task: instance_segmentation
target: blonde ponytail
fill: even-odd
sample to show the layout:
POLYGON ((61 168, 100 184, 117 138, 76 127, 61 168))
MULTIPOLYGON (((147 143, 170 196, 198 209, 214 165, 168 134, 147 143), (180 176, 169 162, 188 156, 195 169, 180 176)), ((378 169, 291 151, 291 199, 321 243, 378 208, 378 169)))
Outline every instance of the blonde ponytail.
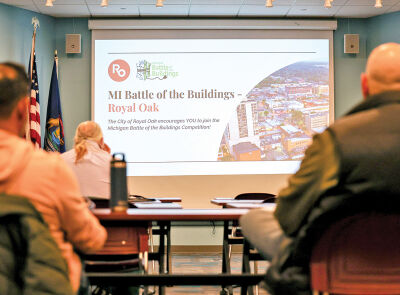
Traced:
POLYGON ((74 147, 76 155, 75 163, 82 159, 87 152, 87 148, 86 141, 91 140, 96 142, 100 144, 103 137, 102 132, 100 126, 96 123, 92 121, 86 121, 81 123, 80 123, 76 130, 74 141, 74 147))
POLYGON ((81 140, 77 145, 76 143, 74 147, 76 155, 75 163, 77 163, 87 152, 86 140, 81 140))

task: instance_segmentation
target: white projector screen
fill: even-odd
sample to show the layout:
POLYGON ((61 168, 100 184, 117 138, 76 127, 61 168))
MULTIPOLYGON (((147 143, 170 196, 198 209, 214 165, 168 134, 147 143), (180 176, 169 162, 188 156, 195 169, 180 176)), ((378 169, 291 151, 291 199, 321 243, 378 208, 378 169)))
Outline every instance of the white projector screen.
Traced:
MULTIPOLYGON (((92 30, 92 119, 101 124, 105 140, 111 147, 113 152, 124 152, 127 156, 129 193, 152 197, 182 197, 184 208, 216 208, 209 200, 214 197, 233 197, 242 192, 261 192, 278 193, 286 184, 288 176, 297 169, 305 145, 310 142, 311 133, 323 129, 327 121, 332 124, 334 116, 333 71, 333 32, 337 23, 326 26, 324 30, 302 29, 315 25, 313 21, 294 21, 295 30, 282 29, 274 30, 262 28, 266 21, 248 20, 143 20, 133 21, 135 29, 121 29, 121 24, 132 21, 95 20, 88 23, 92 30), (124 77, 124 63, 113 63, 118 59, 126 62, 129 67, 129 75, 125 80, 117 82, 119 74, 124 77), (282 135, 293 140, 282 143, 282 135), (290 158, 285 155, 285 149, 291 149, 290 158), (182 24, 189 24, 188 28, 176 29, 182 24), (313 130, 307 132, 307 123, 313 130), (208 29, 199 29, 203 24, 208 29)), ((281 20, 277 26, 286 25, 281 20)))
POLYGON ((297 170, 306 148, 311 142, 313 133, 321 131, 328 126, 333 117, 332 64, 332 31, 246 31, 198 31, 158 31, 145 30, 127 38, 127 31, 105 31, 101 34, 94 34, 93 47, 94 86, 93 93, 93 119, 101 125, 106 141, 114 152, 124 152, 128 163, 128 175, 133 176, 212 175, 253 174, 292 174, 297 170))

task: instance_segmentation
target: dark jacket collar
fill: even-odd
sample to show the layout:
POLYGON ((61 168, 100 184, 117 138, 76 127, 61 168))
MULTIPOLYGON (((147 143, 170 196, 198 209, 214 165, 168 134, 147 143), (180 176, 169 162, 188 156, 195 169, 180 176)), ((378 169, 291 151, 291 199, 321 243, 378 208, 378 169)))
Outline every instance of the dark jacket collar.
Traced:
POLYGON ((349 115, 363 111, 375 108, 390 104, 396 104, 400 103, 400 91, 389 91, 381 93, 369 97, 359 104, 357 105, 346 114, 346 116, 349 115))

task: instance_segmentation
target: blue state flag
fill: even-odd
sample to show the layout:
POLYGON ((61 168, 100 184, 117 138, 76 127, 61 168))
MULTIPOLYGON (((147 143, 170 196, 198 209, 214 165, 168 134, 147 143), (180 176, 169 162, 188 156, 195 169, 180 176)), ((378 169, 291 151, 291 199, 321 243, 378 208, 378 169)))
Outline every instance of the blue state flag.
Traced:
POLYGON ((60 98, 58 83, 57 70, 57 55, 55 55, 54 63, 53 67, 50 87, 47 110, 46 124, 44 144, 44 149, 48 151, 53 151, 62 153, 65 152, 65 146, 62 116, 60 98))

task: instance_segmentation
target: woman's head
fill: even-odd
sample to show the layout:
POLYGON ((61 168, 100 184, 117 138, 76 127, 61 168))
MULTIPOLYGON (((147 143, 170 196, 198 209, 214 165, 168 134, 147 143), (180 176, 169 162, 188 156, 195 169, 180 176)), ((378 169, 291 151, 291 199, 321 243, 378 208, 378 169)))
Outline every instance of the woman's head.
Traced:
POLYGON ((101 148, 104 144, 103 135, 100 126, 96 122, 92 121, 86 121, 79 124, 76 130, 74 141, 74 146, 76 153, 76 157, 75 162, 79 161, 87 152, 86 141, 89 140, 98 143, 101 148))

